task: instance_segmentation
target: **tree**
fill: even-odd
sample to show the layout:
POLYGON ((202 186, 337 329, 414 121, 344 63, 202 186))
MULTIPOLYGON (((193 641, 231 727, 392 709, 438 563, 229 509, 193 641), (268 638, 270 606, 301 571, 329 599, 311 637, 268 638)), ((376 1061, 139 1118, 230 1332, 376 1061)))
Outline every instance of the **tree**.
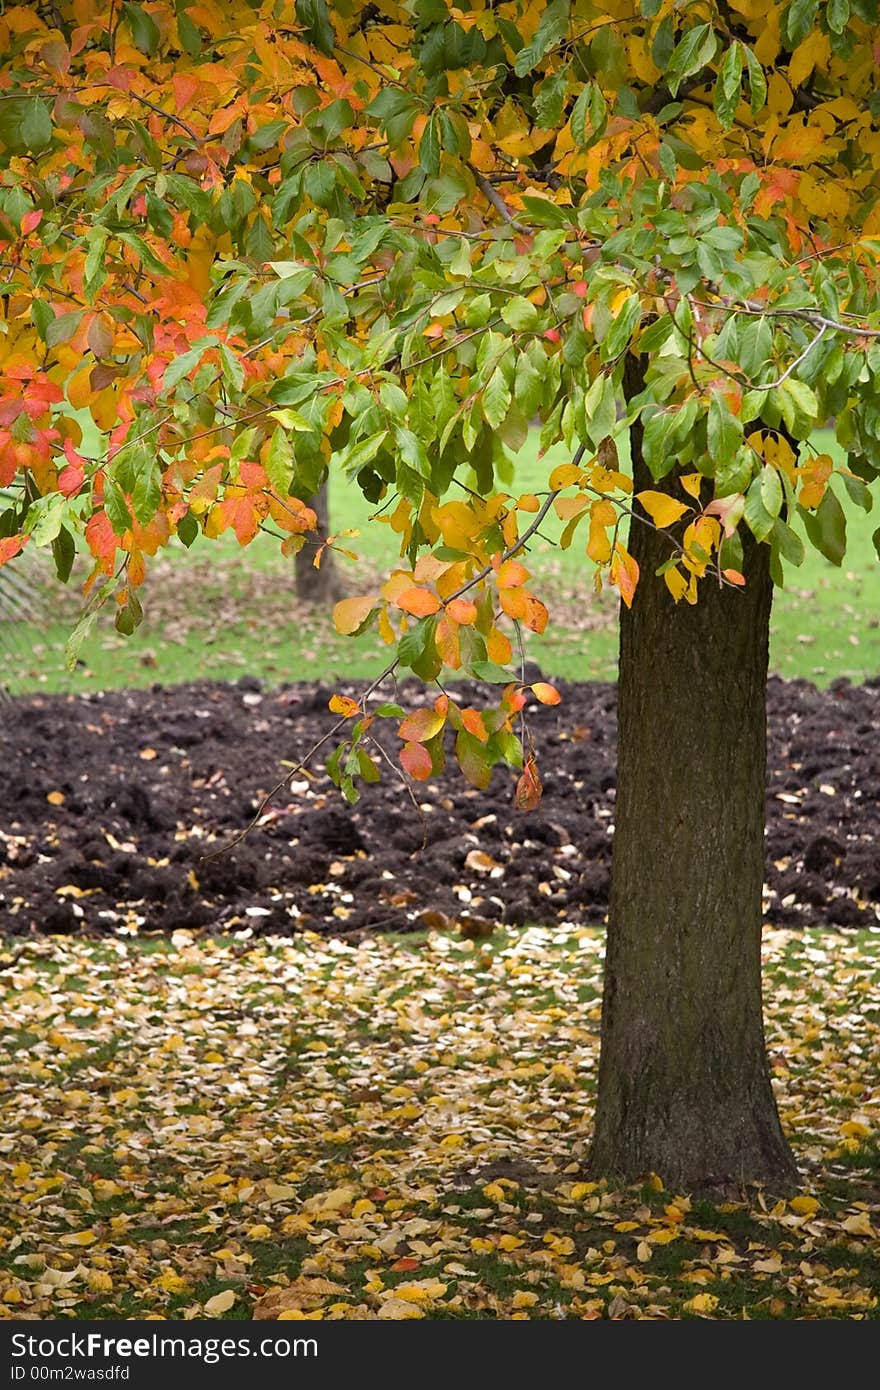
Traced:
POLYGON ((314 536, 308 536, 305 544, 295 557, 294 563, 297 596, 302 600, 314 604, 325 604, 341 598, 342 588, 333 553, 326 545, 330 532, 328 486, 326 478, 315 495, 307 500, 316 517, 314 536), (314 561, 317 549, 321 546, 323 550, 320 565, 316 567, 314 561))
POLYGON ((527 545, 551 510, 564 522, 561 545, 584 544, 597 586, 616 585, 621 597, 620 772, 595 1167, 629 1176, 652 1168, 683 1184, 789 1180, 794 1168, 776 1118, 761 1035, 759 955, 766 652, 771 590, 811 544, 839 564, 846 544, 840 486, 867 511, 880 464, 879 105, 874 87, 877 0, 732 0, 509 3, 452 9, 442 0, 328 7, 322 0, 120 4, 11 6, 1 20, 0 141, 7 154, 0 195, 6 314, 0 346, 0 484, 16 490, 0 526, 0 564, 27 545, 51 547, 64 580, 81 534, 94 560, 81 632, 111 596, 122 632, 137 625, 147 560, 159 547, 233 530, 243 546, 267 529, 294 555, 317 522, 308 505, 332 466, 361 488, 400 547, 400 563, 378 592, 341 600, 334 615, 342 633, 378 623, 395 667, 434 681, 444 667, 499 683, 497 709, 464 709, 445 692, 415 711, 375 702, 379 676, 360 701, 334 696, 341 740, 328 765, 349 800, 380 773, 375 720, 396 722, 404 772, 419 780, 441 769, 448 737, 466 779, 485 787, 497 762, 518 769, 517 804, 527 810, 541 799, 540 775, 524 716, 527 699, 558 700, 552 686, 515 679, 511 627, 543 631, 549 613, 528 585, 527 545), (518 490, 515 459, 538 415, 542 450, 563 443, 571 460, 551 469, 543 496, 518 490), (845 468, 810 439, 830 418, 849 461, 845 468), (81 413, 88 412, 105 443, 91 453, 82 445, 81 413))

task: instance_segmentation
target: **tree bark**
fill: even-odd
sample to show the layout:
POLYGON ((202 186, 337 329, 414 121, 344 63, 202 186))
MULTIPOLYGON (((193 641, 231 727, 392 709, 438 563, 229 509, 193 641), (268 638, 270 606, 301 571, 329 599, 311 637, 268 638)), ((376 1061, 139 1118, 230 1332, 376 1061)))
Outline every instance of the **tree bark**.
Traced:
POLYGON ((304 546, 294 557, 296 594, 300 600, 316 605, 325 605, 334 602, 342 596, 343 589, 333 553, 329 550, 323 551, 320 567, 315 569, 314 560, 317 549, 329 534, 328 484, 326 479, 317 493, 305 503, 315 510, 318 522, 316 531, 306 533, 304 546))
MULTIPOLYGON (((768 549, 744 535, 745 588, 720 587, 710 574, 700 582, 698 604, 674 603, 656 569, 672 555, 668 539, 634 518, 628 547, 642 571, 631 610, 622 609, 619 665, 618 764, 612 885, 604 988, 597 1113, 590 1163, 595 1174, 632 1179, 653 1171, 668 1185, 693 1190, 740 1188, 749 1182, 788 1187, 798 1176, 780 1125, 769 1077, 763 1030, 760 959, 766 755, 766 685, 771 587, 768 549)), ((641 462, 639 432, 632 432, 635 489, 674 487, 654 482, 641 462)))

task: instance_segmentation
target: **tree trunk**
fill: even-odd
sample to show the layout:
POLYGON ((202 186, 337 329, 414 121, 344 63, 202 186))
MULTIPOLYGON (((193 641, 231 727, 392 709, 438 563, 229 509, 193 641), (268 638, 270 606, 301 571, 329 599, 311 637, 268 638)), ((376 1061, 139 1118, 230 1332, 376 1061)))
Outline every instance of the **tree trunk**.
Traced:
POLYGON ((317 549, 329 534, 328 484, 326 479, 317 493, 305 503, 316 511, 318 525, 316 531, 306 533, 304 547, 294 556, 296 594, 300 600, 317 605, 325 605, 334 602, 342 596, 342 587, 333 553, 329 550, 323 551, 320 567, 315 569, 314 560, 317 549))
MULTIPOLYGON (((763 1030, 760 957, 766 750, 765 704, 770 606, 769 548, 744 535, 746 588, 719 587, 710 575, 700 582, 698 604, 675 603, 655 571, 671 554, 668 538, 634 519, 628 544, 642 571, 631 610, 622 610, 619 672, 618 761, 613 869, 603 1005, 598 1104, 590 1163, 596 1174, 632 1179, 653 1171, 668 1185, 692 1190, 725 1189, 761 1182, 784 1187, 797 1179, 795 1164, 781 1129, 769 1078, 763 1030)), ((634 489, 657 488, 640 459, 640 437, 633 431, 634 489)))

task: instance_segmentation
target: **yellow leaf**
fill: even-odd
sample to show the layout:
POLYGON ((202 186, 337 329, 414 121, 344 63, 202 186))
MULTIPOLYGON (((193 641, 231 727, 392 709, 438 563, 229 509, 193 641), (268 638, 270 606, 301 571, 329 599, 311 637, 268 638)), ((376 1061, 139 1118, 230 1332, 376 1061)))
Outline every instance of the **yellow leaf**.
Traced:
POLYGON ((512 1235, 506 1234, 501 1236, 499 1243, 500 1248, 506 1251, 512 1251, 522 1246, 525 1242, 520 1238, 512 1235))
POLYGON ((46 795, 46 799, 49 804, 56 806, 60 806, 64 804, 65 798, 64 794, 59 791, 51 791, 46 795))
POLYGON ((690 474, 680 476, 678 481, 684 490, 692 497, 699 501, 702 476, 698 471, 690 474))
POLYGON ((651 490, 646 490, 636 494, 638 499, 657 527, 664 528, 672 524, 691 509, 666 494, 651 490))
POLYGON ((232 1308, 236 1300, 236 1293, 229 1288, 208 1299, 204 1305, 204 1311, 210 1317, 217 1317, 232 1308))
POLYGON ((549 486, 552 491, 556 491, 572 485, 578 482, 582 475, 582 471, 577 465, 570 463, 565 463, 554 468, 549 477, 549 486))
POLYGON ((675 566, 669 570, 665 571, 663 577, 669 591, 676 603, 686 594, 688 587, 688 582, 677 567, 675 566))
POLYGON ((849 1120, 840 1125, 840 1132, 849 1137, 862 1138, 868 1137, 871 1131, 867 1125, 859 1121, 849 1120))
POLYGON ((758 1260, 753 1263, 753 1269, 757 1272, 772 1274, 780 1273, 783 1267, 782 1257, 777 1254, 764 1259, 758 1260))
POLYGON ((815 1198, 804 1195, 793 1198, 790 1203, 791 1209, 798 1214, 808 1216, 812 1216, 819 1210, 820 1204, 815 1198))
POLYGON ((514 1293, 512 1301, 512 1306, 517 1309, 522 1308, 533 1307, 538 1301, 538 1296, 535 1292, 518 1291, 514 1293))
POLYGON ((849 1234, 873 1237, 875 1233, 873 1226, 867 1212, 860 1212, 859 1214, 848 1217, 841 1223, 841 1227, 849 1234))
POLYGON ((665 1245, 678 1239, 680 1234, 678 1230, 673 1228, 664 1228, 648 1233, 647 1240, 653 1244, 665 1245))
POLYGON ((391 1297, 381 1304, 378 1314, 379 1319, 407 1320, 423 1318, 425 1314, 423 1309, 404 1299, 397 1297, 391 1297))
POLYGON ((682 1305, 688 1311, 703 1315, 710 1315, 717 1309, 719 1301, 718 1297, 714 1295, 706 1293, 699 1293, 682 1305))
POLYGON ((189 1286, 185 1280, 176 1272, 172 1270, 167 1270, 155 1280, 155 1285, 164 1291, 173 1294, 181 1294, 186 1292, 189 1286))
POLYGON ((344 636, 355 632, 366 620, 374 608, 376 600, 374 596, 368 595, 350 597, 342 600, 335 605, 333 612, 333 621, 337 631, 344 636))
POLYGON ((60 1244, 67 1246, 85 1247, 92 1244, 97 1238, 94 1230, 84 1230, 78 1232, 66 1234, 60 1238, 60 1244))

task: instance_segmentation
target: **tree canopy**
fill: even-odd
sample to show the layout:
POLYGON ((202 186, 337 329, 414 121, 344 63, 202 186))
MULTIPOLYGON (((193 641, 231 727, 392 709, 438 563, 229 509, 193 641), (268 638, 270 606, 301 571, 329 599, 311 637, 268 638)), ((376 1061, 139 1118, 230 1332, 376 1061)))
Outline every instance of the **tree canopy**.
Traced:
MULTIPOLYGON (((457 8, 438 0, 327 6, 322 0, 124 4, 64 0, 8 7, 0 19, 0 488, 0 564, 30 545, 51 548, 60 579, 68 579, 80 535, 93 559, 82 631, 108 599, 123 633, 138 625, 148 558, 176 538, 185 545, 232 530, 243 546, 268 529, 294 554, 315 520, 307 504, 329 468, 342 470, 376 507, 376 522, 389 528, 401 559, 379 591, 342 600, 334 614, 340 632, 378 623, 392 663, 431 681, 445 668, 499 682, 497 710, 462 710, 445 696, 417 711, 334 698, 345 734, 330 769, 351 799, 380 766, 362 742, 373 717, 400 720, 403 767, 417 779, 440 769, 448 727, 465 776, 484 787, 496 762, 519 767, 518 804, 536 805, 541 783, 518 717, 527 696, 516 669, 518 624, 542 632, 549 612, 532 588, 524 550, 551 508, 564 523, 561 545, 582 547, 597 585, 614 584, 628 606, 638 584, 664 583, 676 602, 698 603, 702 583, 742 586, 742 534, 769 545, 777 584, 810 543, 839 565, 846 545, 841 487, 867 511, 880 465, 880 108, 877 0, 702 0, 514 1, 457 8), (515 455, 538 420, 542 450, 564 442, 571 460, 549 470, 544 494, 518 492, 515 455), (669 554, 656 575, 641 575, 624 537, 629 517, 665 533, 669 554), (628 434, 635 425, 654 485, 632 490, 628 434), (849 460, 845 469, 809 440, 830 419, 849 460)), ((531 688, 539 701, 559 698, 540 681, 531 688)))

